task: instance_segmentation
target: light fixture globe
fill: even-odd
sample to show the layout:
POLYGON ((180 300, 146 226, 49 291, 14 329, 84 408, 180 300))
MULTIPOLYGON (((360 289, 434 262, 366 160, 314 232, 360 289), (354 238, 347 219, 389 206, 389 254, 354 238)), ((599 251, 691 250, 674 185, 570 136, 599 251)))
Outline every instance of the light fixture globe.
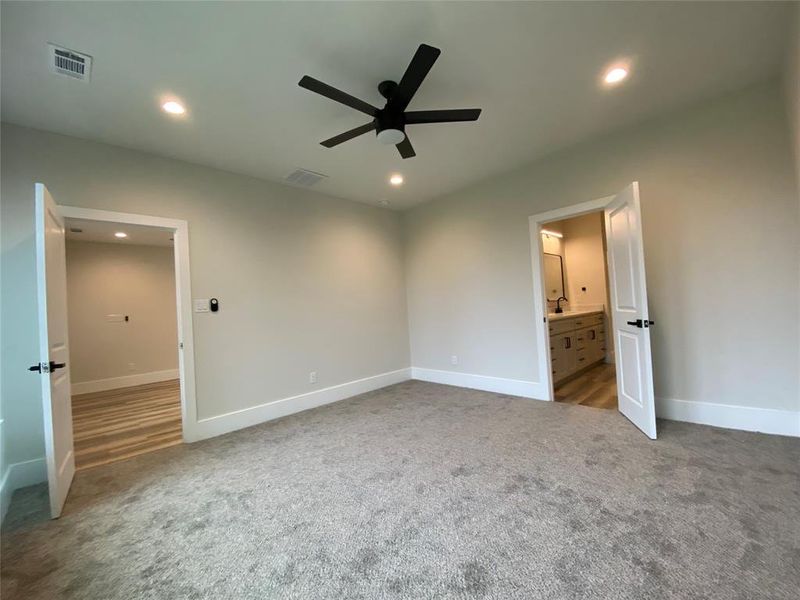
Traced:
POLYGON ((401 143, 405 138, 405 134, 401 129, 387 128, 377 132, 377 138, 379 142, 385 145, 395 145, 401 143))

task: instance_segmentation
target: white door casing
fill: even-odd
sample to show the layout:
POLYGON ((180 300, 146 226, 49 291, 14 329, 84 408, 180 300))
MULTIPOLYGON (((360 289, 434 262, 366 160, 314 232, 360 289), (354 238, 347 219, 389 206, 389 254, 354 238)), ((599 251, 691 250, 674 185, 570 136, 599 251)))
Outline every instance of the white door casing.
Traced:
POLYGON ((75 472, 73 441, 69 362, 65 242, 64 222, 52 197, 44 185, 37 183, 35 187, 35 230, 38 322, 39 326, 39 363, 42 392, 45 448, 51 515, 55 519, 60 515, 75 472))
POLYGON ((638 183, 634 182, 614 197, 605 210, 605 220, 612 323, 611 327, 615 348, 618 404, 619 410, 651 439, 656 439, 655 403, 654 397, 649 315, 648 311, 638 183))

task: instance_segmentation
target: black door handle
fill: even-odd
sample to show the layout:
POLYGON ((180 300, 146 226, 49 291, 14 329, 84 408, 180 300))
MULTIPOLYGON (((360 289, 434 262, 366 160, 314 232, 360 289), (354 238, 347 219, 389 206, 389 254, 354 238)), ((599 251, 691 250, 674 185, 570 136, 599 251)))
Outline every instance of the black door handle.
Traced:
MULTIPOLYGON (((57 363, 53 361, 50 361, 46 368, 45 372, 53 372, 66 366, 66 363, 57 363)), ((42 373, 42 365, 45 363, 39 363, 41 364, 34 365, 28 368, 29 371, 42 373)))
POLYGON ((627 324, 633 326, 637 326, 635 327, 641 328, 643 327, 643 323, 642 319, 638 319, 635 321, 627 321, 627 324))

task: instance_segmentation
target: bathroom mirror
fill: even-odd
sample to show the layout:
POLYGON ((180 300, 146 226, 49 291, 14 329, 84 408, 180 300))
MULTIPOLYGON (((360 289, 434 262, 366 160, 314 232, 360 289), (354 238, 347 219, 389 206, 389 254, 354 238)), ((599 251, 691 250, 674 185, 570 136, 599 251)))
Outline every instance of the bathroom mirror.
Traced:
POLYGON ((564 285, 564 280, 563 261, 561 256, 557 254, 543 253, 546 295, 547 300, 555 302, 560 297, 565 296, 564 285))

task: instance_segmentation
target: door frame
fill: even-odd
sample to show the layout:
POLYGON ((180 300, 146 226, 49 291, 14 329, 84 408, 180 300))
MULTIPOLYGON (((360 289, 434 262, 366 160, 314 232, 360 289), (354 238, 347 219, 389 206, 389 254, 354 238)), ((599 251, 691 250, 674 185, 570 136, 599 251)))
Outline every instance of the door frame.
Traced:
POLYGON ((180 392, 183 442, 188 443, 200 439, 196 432, 197 417, 192 307, 188 229, 188 222, 184 220, 79 207, 58 205, 61 217, 135 225, 153 226, 172 230, 174 239, 174 251, 178 344, 180 392))
MULTIPOLYGON (((597 212, 603 212, 617 196, 612 195, 593 200, 584 202, 536 214, 529 217, 529 230, 531 246, 532 269, 533 273, 534 321, 537 325, 536 330, 536 339, 537 347, 543 349, 539 354, 538 366, 540 383, 547 397, 543 400, 554 401, 554 390, 551 367, 550 345, 548 339, 546 290, 544 281, 543 246, 541 231, 543 225, 553 222, 597 212)), ((618 370, 618 353, 614 352, 615 370, 618 370)), ((613 322, 609 324, 609 329, 613 332, 613 322)), ((604 230, 604 242, 607 242, 607 235, 604 230)), ((613 318, 609 312, 609 319, 613 318)))

